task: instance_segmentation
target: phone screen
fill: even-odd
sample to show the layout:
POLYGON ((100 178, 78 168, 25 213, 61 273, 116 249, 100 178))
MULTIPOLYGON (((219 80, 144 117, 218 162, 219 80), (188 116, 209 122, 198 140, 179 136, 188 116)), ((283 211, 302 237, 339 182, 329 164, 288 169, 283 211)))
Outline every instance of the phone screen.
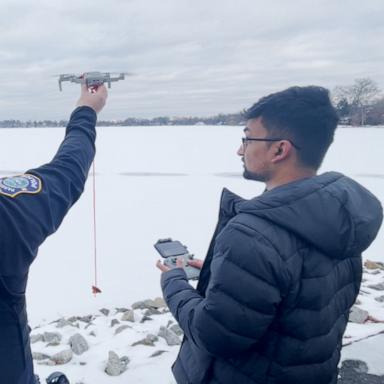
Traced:
POLYGON ((161 256, 166 258, 167 257, 176 256, 188 253, 188 252, 187 248, 178 241, 168 241, 170 242, 158 243, 154 245, 156 249, 160 254, 161 256))

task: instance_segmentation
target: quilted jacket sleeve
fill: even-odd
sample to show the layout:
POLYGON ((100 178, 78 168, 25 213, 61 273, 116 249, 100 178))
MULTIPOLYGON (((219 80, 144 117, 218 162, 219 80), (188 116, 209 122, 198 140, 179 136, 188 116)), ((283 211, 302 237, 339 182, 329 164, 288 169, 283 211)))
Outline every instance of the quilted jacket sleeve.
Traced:
POLYGON ((189 340, 212 355, 220 357, 231 357, 245 351, 258 342, 274 319, 277 308, 289 286, 290 276, 285 264, 273 245, 264 236, 252 229, 238 223, 230 223, 216 239, 214 254, 211 266, 211 277, 205 298, 199 295, 197 291, 189 284, 183 269, 175 269, 162 274, 162 286, 165 300, 189 340))

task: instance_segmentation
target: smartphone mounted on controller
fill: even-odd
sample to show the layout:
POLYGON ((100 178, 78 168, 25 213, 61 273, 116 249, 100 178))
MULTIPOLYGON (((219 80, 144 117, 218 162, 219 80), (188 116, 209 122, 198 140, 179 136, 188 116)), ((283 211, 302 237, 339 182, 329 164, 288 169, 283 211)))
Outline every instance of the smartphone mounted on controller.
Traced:
POLYGON ((188 280, 194 280, 199 279, 200 269, 188 265, 188 261, 192 260, 194 255, 189 253, 187 247, 183 245, 180 241, 173 241, 170 237, 165 239, 159 239, 154 245, 155 249, 157 250, 164 260, 163 264, 172 269, 177 267, 176 262, 178 258, 181 258, 183 262, 183 268, 187 275, 188 280))

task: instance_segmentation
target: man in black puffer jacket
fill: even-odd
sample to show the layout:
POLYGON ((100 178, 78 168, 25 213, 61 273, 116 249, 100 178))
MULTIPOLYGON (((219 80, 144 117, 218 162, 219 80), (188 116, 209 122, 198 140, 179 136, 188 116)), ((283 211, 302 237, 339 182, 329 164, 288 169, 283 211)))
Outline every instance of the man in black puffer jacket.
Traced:
POLYGON ((219 221, 204 263, 197 261, 190 264, 202 268, 197 289, 188 284, 183 268, 170 269, 158 263, 162 273, 162 288, 166 302, 185 334, 179 355, 173 367, 174 376, 179 384, 193 383, 232 384, 333 384, 337 382, 337 371, 343 334, 347 324, 350 309, 358 295, 362 273, 362 253, 374 240, 382 221, 382 208, 378 200, 360 184, 339 173, 333 172, 317 175, 317 171, 333 138, 338 119, 325 88, 312 87, 295 87, 264 97, 247 111, 247 126, 244 130, 246 136, 238 152, 244 162, 244 178, 265 182, 266 190, 262 195, 247 201, 224 189, 221 201, 219 221))

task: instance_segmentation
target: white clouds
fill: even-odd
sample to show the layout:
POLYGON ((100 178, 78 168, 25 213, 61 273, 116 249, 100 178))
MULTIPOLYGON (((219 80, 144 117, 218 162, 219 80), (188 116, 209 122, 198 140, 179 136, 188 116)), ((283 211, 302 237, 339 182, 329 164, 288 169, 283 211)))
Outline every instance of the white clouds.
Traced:
POLYGON ((77 86, 68 83, 63 94, 56 94, 57 83, 52 74, 97 70, 130 71, 138 75, 115 85, 103 118, 123 118, 127 116, 184 115, 202 115, 237 111, 247 106, 263 94, 294 84, 319 83, 328 87, 351 82, 357 76, 371 76, 383 86, 382 70, 383 56, 382 50, 384 31, 382 20, 384 7, 382 0, 372 0, 365 4, 356 0, 341 2, 326 0, 311 2, 300 0, 276 0, 269 4, 256 0, 129 0, 112 0, 108 2, 97 0, 36 0, 2 0, 0 15, 0 81, 1 87, 0 118, 17 117, 23 119, 65 118, 77 95, 77 86))

